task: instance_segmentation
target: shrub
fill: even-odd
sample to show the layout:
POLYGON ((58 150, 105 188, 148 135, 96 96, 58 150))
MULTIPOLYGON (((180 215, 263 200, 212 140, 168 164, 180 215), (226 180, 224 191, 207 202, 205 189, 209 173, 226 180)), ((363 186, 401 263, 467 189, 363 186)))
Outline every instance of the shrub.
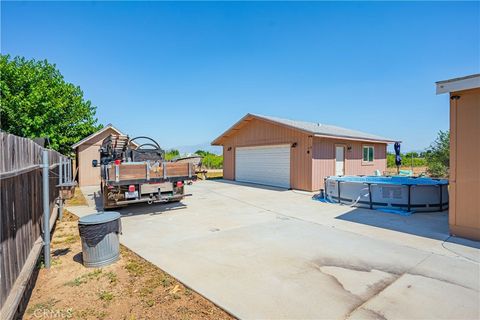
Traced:
POLYGON ((172 149, 165 152, 165 160, 171 160, 175 158, 180 156, 180 152, 179 151, 175 149, 172 149))
MULTIPOLYGON (((404 166, 409 167, 413 165, 413 167, 419 167, 426 166, 426 160, 424 157, 420 157, 417 152, 413 152, 414 156, 412 160, 412 153, 401 154, 402 160, 402 166, 404 166)), ((395 154, 391 153, 387 153, 387 167, 392 168, 396 167, 395 160, 395 154)))
POLYGON ((202 163, 205 168, 209 169, 219 169, 223 168, 223 156, 214 154, 207 151, 199 150, 198 150, 194 153, 203 157, 202 163))
POLYGON ((436 139, 430 146, 426 151, 425 157, 426 155, 427 170, 428 174, 434 177, 448 177, 449 173, 449 166, 450 144, 450 138, 449 131, 440 131, 436 139))

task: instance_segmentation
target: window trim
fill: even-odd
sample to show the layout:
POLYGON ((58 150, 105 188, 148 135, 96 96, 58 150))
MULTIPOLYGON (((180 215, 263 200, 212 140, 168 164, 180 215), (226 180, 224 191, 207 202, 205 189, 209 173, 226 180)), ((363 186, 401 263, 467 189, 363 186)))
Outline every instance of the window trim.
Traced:
MULTIPOLYGON (((375 157, 375 146, 373 145, 362 145, 362 165, 374 165, 375 157), (371 148, 373 152, 372 153, 372 161, 364 160, 364 152, 365 148, 371 148)), ((370 154, 369 152, 368 154, 370 154)))

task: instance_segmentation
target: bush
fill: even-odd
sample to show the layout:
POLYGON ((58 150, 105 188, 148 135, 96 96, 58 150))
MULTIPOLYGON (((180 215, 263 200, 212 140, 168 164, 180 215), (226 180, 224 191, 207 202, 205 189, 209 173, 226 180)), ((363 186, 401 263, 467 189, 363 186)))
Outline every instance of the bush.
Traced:
POLYGON ((203 157, 202 163, 206 168, 211 169, 219 169, 223 168, 223 156, 221 156, 213 154, 208 154, 203 157))
POLYGON ((449 166, 450 144, 450 138, 449 131, 440 131, 436 139, 430 146, 426 151, 427 173, 433 177, 443 177, 447 178, 449 174, 449 166))
MULTIPOLYGON (((402 160, 402 166, 411 167, 413 162, 413 166, 414 167, 419 167, 426 166, 426 160, 424 157, 420 157, 418 153, 414 152, 413 153, 413 161, 412 160, 412 153, 401 154, 402 160)), ((387 167, 392 168, 396 167, 395 160, 395 154, 391 153, 387 153, 387 167)))
POLYGON ((172 149, 165 152, 165 160, 169 161, 180 156, 180 152, 179 151, 175 149, 172 149))
POLYGON ((199 150, 198 150, 194 153, 203 157, 202 163, 205 168, 209 169, 219 169, 223 168, 223 156, 214 154, 207 151, 199 150))

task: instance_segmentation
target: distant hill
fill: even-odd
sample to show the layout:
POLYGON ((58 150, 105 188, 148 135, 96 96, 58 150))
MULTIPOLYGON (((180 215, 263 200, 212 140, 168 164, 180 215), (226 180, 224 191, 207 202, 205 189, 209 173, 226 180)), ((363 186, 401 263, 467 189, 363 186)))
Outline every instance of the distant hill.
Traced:
POLYGON ((176 149, 180 151, 180 154, 186 154, 193 153, 198 150, 202 150, 210 152, 219 155, 223 154, 222 153, 222 147, 218 146, 212 146, 208 143, 204 143, 202 144, 193 145, 185 146, 179 146, 169 147, 165 149, 167 150, 172 149, 176 149))

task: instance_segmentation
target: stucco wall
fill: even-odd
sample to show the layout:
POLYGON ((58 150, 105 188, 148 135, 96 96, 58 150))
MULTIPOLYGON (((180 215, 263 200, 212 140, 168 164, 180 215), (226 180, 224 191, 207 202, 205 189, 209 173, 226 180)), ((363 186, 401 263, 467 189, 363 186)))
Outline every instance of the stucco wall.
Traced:
POLYGON ((313 140, 312 167, 312 190, 318 190, 324 187, 324 178, 327 176, 335 175, 335 145, 345 145, 345 175, 372 175, 377 168, 382 174, 386 169, 386 144, 373 143, 326 138, 319 138, 315 137, 313 140), (372 164, 366 164, 362 162, 363 154, 363 145, 374 146, 374 160, 372 164), (351 147, 350 151, 347 147, 351 147))
POLYGON ((451 97, 456 97, 450 100, 450 123, 451 141, 450 160, 449 221, 451 233, 456 235, 480 240, 480 200, 479 202, 480 189, 480 89, 473 89, 460 92, 451 93, 451 97))

